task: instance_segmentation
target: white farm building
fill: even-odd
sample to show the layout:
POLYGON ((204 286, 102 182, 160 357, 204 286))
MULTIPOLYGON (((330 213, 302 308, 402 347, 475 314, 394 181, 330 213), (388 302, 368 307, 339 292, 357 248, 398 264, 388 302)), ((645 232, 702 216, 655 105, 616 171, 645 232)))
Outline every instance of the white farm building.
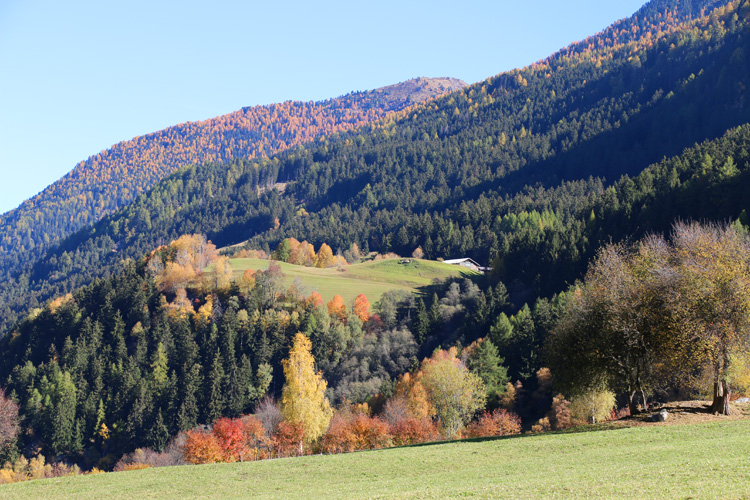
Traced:
POLYGON ((479 265, 477 262, 470 258, 462 258, 458 259, 452 259, 442 261, 446 264, 452 265, 456 265, 468 268, 474 271, 482 273, 489 269, 485 267, 479 265))

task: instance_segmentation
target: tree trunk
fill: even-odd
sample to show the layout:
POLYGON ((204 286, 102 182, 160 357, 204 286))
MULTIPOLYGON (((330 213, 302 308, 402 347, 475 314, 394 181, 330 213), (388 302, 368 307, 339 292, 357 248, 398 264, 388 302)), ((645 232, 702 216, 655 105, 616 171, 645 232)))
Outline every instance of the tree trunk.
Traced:
POLYGON ((640 388, 640 394, 642 399, 643 411, 648 411, 648 407, 647 398, 643 389, 644 388, 640 388))
POLYGON ((636 391, 635 390, 633 391, 628 393, 628 406, 630 414, 631 415, 635 415, 638 413, 637 406, 635 400, 636 391))
POLYGON ((722 380, 723 381, 715 382, 714 386, 713 401, 711 409, 712 412, 723 415, 730 415, 731 411, 729 405, 731 392, 726 381, 722 380))

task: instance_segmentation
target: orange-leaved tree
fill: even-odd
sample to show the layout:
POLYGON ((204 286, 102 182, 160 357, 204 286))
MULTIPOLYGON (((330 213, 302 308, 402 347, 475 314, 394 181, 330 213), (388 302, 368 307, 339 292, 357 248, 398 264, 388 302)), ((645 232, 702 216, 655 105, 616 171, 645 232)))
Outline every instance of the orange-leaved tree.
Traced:
POLYGON ((364 322, 368 321, 370 314, 370 304, 367 298, 364 294, 359 294, 354 301, 353 308, 353 312, 360 320, 364 322))
POLYGON ((186 461, 193 464, 201 464, 222 462, 225 458, 219 441, 213 433, 202 430, 192 430, 187 432, 186 438, 183 447, 183 454, 186 461))
POLYGON ((328 311, 330 316, 339 320, 344 321, 346 318, 346 307, 344 303, 343 297, 339 295, 335 295, 327 304, 328 311))
POLYGON ((266 430, 260 418, 255 415, 246 415, 241 418, 243 429, 244 442, 249 452, 248 459, 257 460, 262 454, 262 448, 267 447, 269 443, 266 430))
POLYGON ((503 409, 497 409, 490 413, 486 412, 481 415, 479 419, 468 426, 466 433, 468 437, 504 436, 520 434, 521 430, 521 418, 516 414, 503 409))
POLYGON ((323 299, 320 293, 316 291, 313 291, 310 296, 306 300, 306 306, 313 309, 320 307, 323 303, 323 299))
POLYGON ((277 457, 285 457, 303 455, 302 443, 305 438, 305 429, 301 423, 293 423, 282 421, 277 427, 272 440, 272 444, 277 457))

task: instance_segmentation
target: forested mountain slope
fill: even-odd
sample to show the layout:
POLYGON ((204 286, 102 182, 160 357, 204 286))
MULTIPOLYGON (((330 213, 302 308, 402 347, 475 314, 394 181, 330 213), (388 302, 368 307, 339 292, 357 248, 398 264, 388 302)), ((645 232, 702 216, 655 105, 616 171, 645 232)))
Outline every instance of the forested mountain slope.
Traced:
MULTIPOLYGON (((712 11, 709 16, 675 25, 687 12, 681 2, 652 2, 636 17, 527 68, 502 74, 412 110, 405 116, 327 138, 318 143, 294 149, 270 159, 199 165, 176 173, 130 205, 61 243, 32 267, 3 284, 1 305, 6 324, 27 308, 113 271, 125 257, 136 258, 183 233, 201 232, 221 246, 251 238, 249 245, 271 248, 287 235, 346 249, 352 242, 378 250, 394 250, 407 254, 420 245, 430 258, 467 255, 483 262, 509 259, 515 249, 532 247, 537 242, 518 240, 524 234, 503 218, 536 209, 566 220, 623 173, 635 174, 653 162, 750 120, 745 84, 748 74, 748 4, 744 1, 712 11), (257 189, 277 182, 289 183, 284 193, 257 189), (672 16, 659 13, 677 8, 672 16)), ((541 275, 534 267, 500 275, 523 297, 561 289, 561 281, 541 275)), ((585 238, 579 243, 576 232, 559 230, 550 244, 552 258, 575 260, 590 249, 585 238)))
MULTIPOLYGON (((527 383, 543 365, 542 346, 555 321, 561 300, 540 300, 512 315, 503 285, 479 287, 468 280, 454 283, 427 307, 412 295, 389 292, 378 304, 379 319, 363 323, 353 312, 344 321, 290 287, 287 292, 278 269, 255 273, 253 285, 215 286, 210 279, 191 287, 184 297, 167 290, 150 260, 155 255, 173 259, 181 252, 163 247, 148 257, 129 262, 118 275, 95 282, 32 312, 0 344, 0 381, 20 401, 27 429, 23 439, 41 447, 47 456, 62 456, 99 466, 108 464, 103 456, 115 457, 143 445, 162 450, 170 436, 225 415, 236 416, 247 412, 267 392, 278 394, 282 385, 281 360, 287 356, 291 338, 300 330, 310 337, 315 361, 327 381, 332 402, 360 403, 386 389, 417 360, 441 346, 467 345, 484 336, 496 346, 512 379, 527 383), (102 423, 112 432, 102 438, 102 423)), ((554 258, 555 242, 565 239, 583 248, 587 237, 592 241, 666 228, 676 216, 718 219, 739 217, 747 222, 750 205, 750 126, 746 125, 649 168, 633 179, 626 178, 604 190, 589 186, 592 196, 566 217, 562 213, 514 211, 499 222, 523 243, 512 255, 524 261, 507 262, 507 268, 526 267, 525 271, 546 272, 545 265, 557 266, 559 273, 572 273, 586 261, 585 256, 554 258)), ((576 183, 554 190, 537 192, 539 203, 560 203, 561 194, 574 195, 585 186, 576 183)), ((198 238, 183 238, 171 247, 194 245, 187 262, 207 254, 198 238)))
POLYGON ((233 113, 202 121, 185 123, 119 143, 81 162, 68 174, 16 209, 0 216, 0 276, 4 276, 18 266, 34 260, 57 241, 113 212, 147 191, 162 178, 189 164, 228 161, 234 158, 266 157, 326 134, 347 130, 380 119, 389 113, 463 87, 465 83, 453 78, 419 78, 371 91, 356 92, 337 98, 319 102, 288 101, 284 103, 243 108, 233 113))

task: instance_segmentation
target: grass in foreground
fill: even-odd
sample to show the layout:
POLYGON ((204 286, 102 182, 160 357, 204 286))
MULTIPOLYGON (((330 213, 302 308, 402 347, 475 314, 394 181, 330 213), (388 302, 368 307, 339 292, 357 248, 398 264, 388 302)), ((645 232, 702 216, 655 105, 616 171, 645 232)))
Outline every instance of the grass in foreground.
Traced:
MULTIPOLYGON (((374 305, 386 291, 396 289, 418 293, 433 284, 434 279, 443 280, 447 278, 460 276, 477 277, 478 274, 460 266, 453 266, 435 261, 411 259, 410 264, 400 264, 401 259, 387 259, 389 260, 372 261, 345 266, 340 269, 334 268, 323 269, 300 266, 279 262, 285 277, 284 283, 287 288, 297 278, 306 287, 308 292, 317 291, 327 303, 336 294, 343 296, 346 304, 350 305, 356 296, 361 293, 365 294, 370 302, 374 305)), ((239 279, 246 269, 265 270, 269 265, 269 260, 239 258, 230 260, 235 279, 239 279)))
POLYGON ((238 464, 177 467, 35 481, 0 486, 0 497, 7 500, 48 498, 84 500, 88 499, 285 498, 514 498, 723 498, 750 498, 750 420, 667 426, 656 424, 608 431, 538 435, 479 441, 463 441, 341 455, 305 457, 238 464))

